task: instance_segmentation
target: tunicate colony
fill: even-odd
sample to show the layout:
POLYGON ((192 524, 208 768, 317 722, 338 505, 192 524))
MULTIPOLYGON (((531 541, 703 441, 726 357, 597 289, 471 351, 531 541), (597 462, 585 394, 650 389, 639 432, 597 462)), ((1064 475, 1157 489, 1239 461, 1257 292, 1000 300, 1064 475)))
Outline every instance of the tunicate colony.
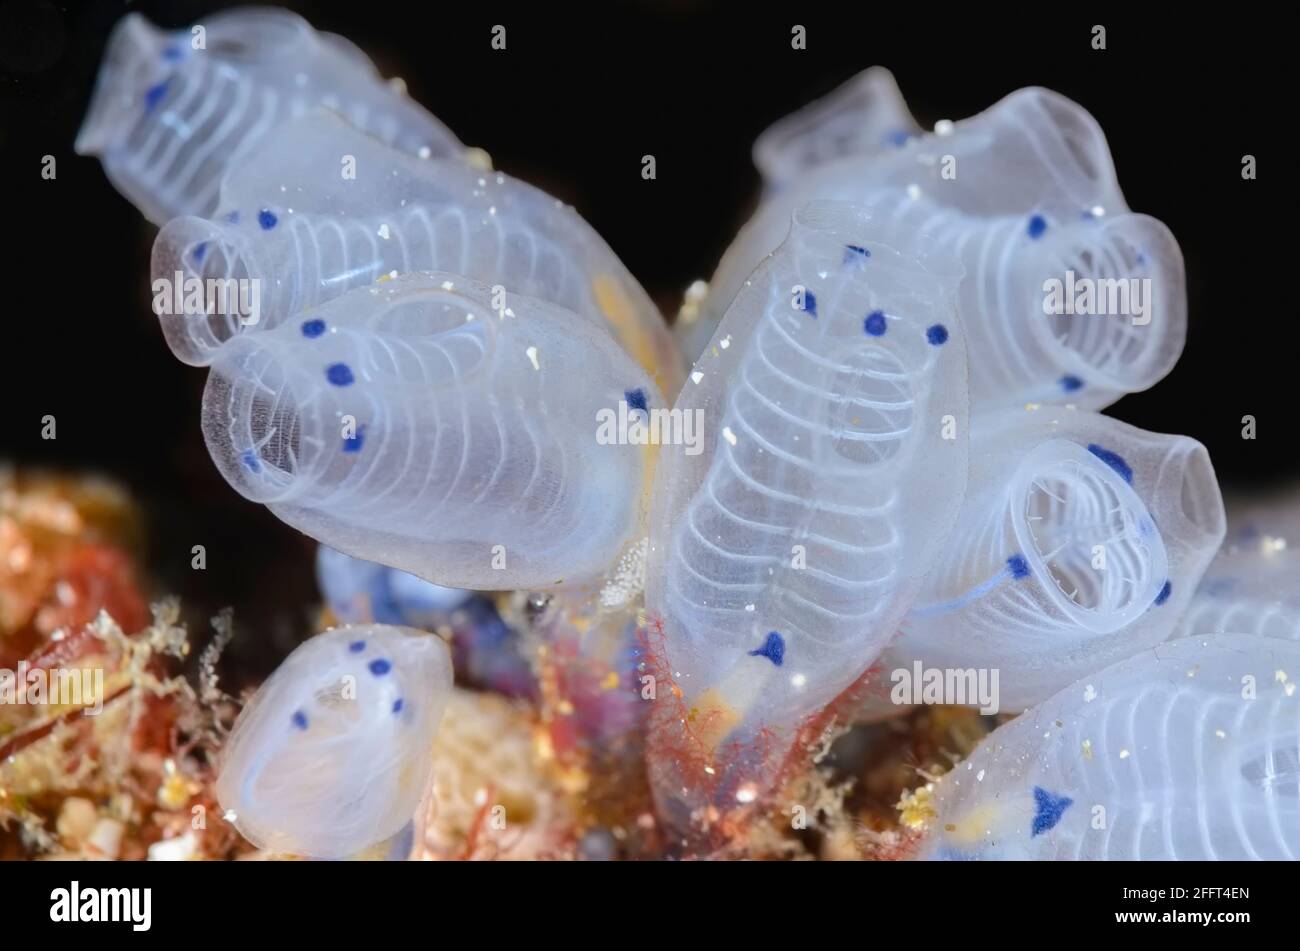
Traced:
POLYGON ((642 606, 682 711, 664 704, 650 718, 651 779, 661 820, 688 835, 703 813, 758 807, 793 756, 800 728, 849 695, 861 720, 901 713, 887 697, 850 691, 882 668, 996 668, 1004 712, 1021 712, 935 785, 936 819, 919 852, 931 858, 1295 857, 1299 849, 1300 706, 1294 556, 1222 545, 1226 516, 1206 449, 1190 438, 1147 433, 1098 412, 1167 375, 1183 348, 1187 304, 1180 248, 1160 221, 1128 211, 1101 128, 1081 107, 1045 89, 1021 89, 973 118, 921 131, 887 71, 875 67, 765 132, 754 146, 766 193, 690 314, 671 332, 643 289, 579 215, 536 188, 492 170, 348 43, 280 10, 247 9, 213 16, 196 30, 165 34, 131 13, 115 28, 77 150, 100 158, 112 183, 161 229, 153 249, 154 288, 199 288, 199 305, 156 309, 167 343, 182 362, 209 368, 202 432, 229 485, 321 543, 320 582, 340 619, 389 622, 331 629, 298 647, 245 708, 226 747, 218 793, 229 818, 258 846, 315 857, 346 857, 398 837, 418 808, 453 667, 445 642, 405 624, 431 626, 477 590, 549 591, 562 599, 597 586, 642 606), (236 294, 211 305, 203 288, 225 282, 257 284, 256 308, 236 294), (699 448, 659 438, 689 417, 704 428, 699 448), (598 423, 618 417, 629 438, 601 439, 598 423), (627 585, 627 564, 643 565, 644 579, 627 585), (1066 306, 1046 306, 1055 281, 1066 306))

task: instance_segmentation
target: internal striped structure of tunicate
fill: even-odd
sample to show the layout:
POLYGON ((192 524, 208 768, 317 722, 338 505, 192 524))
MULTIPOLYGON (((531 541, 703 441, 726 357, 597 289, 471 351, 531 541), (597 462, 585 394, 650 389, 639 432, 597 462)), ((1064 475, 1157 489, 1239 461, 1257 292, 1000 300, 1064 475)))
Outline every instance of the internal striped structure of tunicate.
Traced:
POLYGON ((769 191, 775 191, 797 181, 811 169, 846 156, 869 156, 893 148, 920 134, 920 130, 907 108, 892 73, 883 67, 875 66, 861 72, 821 99, 775 122, 755 139, 753 151, 754 161, 769 191))
POLYGON ((307 640, 290 654, 245 706, 223 748, 216 795, 228 819, 256 846, 274 852, 325 858, 347 858, 396 835, 412 819, 423 795, 432 766, 433 741, 453 683, 452 660, 447 644, 435 635, 403 627, 367 625, 333 629, 307 640))
POLYGON ((1293 860, 1300 857, 1300 692, 1294 688, 1300 665, 1300 643, 1241 635, 1187 637, 1139 653, 1079 681, 990 734, 972 754, 934 784, 935 814, 920 854, 928 859, 1187 860, 1293 860))
POLYGON ((1300 551, 1284 547, 1281 539, 1269 535, 1223 549, 1210 565, 1186 610, 1181 616, 1170 638, 1230 632, 1300 641, 1300 551))
MULTIPOLYGON (((755 266, 782 241, 792 212, 815 198, 864 201, 881 189, 898 190, 969 217, 1016 219, 1019 229, 1038 228, 1037 219, 1064 224, 1087 217, 1102 217, 1127 211, 1103 133, 1093 118, 1077 104, 1046 89, 1028 88, 1013 93, 975 117, 955 123, 943 133, 897 138, 895 146, 878 153, 854 154, 813 166, 766 199, 729 247, 710 282, 698 319, 678 329, 679 343, 689 357, 699 353, 739 287, 755 266)), ((1003 263, 986 256, 973 267, 966 262, 968 279, 986 282, 1002 278, 1003 263)), ((1034 313, 1041 313, 1042 288, 1034 288, 1034 313)), ((1153 259, 1153 265, 1165 266, 1164 259, 1153 259)))
MULTIPOLYGON (((870 209, 883 235, 924 236, 934 247, 959 259, 965 271, 958 294, 958 309, 967 332, 972 408, 978 411, 1024 405, 1028 402, 1066 401, 1089 408, 1103 408, 1126 393, 1146 389, 1168 374, 1181 352, 1186 330, 1186 294, 1182 255, 1175 240, 1163 223, 1143 215, 1072 216, 1064 220, 1047 212, 1024 216, 971 217, 896 189, 865 188, 854 178, 841 178, 820 183, 813 189, 819 197, 851 200, 870 209)), ((735 271, 717 278, 723 298, 740 279, 735 271)))
POLYGON ((351 292, 266 332, 241 335, 223 347, 212 367, 204 398, 203 429, 210 453, 230 485, 299 530, 346 554, 396 568, 442 586, 481 589, 548 587, 598 576, 639 533, 653 448, 612 432, 600 439, 600 418, 663 407, 652 382, 604 331, 547 302, 513 297, 511 314, 502 316, 491 308, 491 289, 452 275, 417 273, 351 292))
POLYGON ((677 445, 663 450, 656 477, 647 606, 654 623, 662 625, 666 660, 679 686, 717 742, 783 738, 864 672, 891 634, 955 519, 966 476, 965 348, 951 300, 957 274, 875 241, 869 223, 853 205, 821 202, 800 211, 784 246, 752 275, 677 399, 673 412, 698 415, 705 430, 704 451, 693 456, 677 445))
MULTIPOLYGON (((921 592, 880 664, 886 670, 922 668, 998 671, 1000 709, 1014 711, 1039 702, 1077 678, 1168 637, 1224 537, 1225 525, 1221 495, 1205 448, 1188 437, 1149 433, 1105 416, 1062 408, 1042 407, 973 418, 970 482, 959 518, 921 592)), ((878 715, 902 712, 887 696, 872 696, 867 708, 878 715)), ((947 702, 979 704, 973 696, 947 702)))
POLYGON ((479 170, 459 162, 415 159, 387 147, 327 112, 318 111, 291 122, 224 179, 219 209, 211 220, 188 216, 171 221, 157 236, 151 262, 155 282, 255 282, 260 291, 256 316, 232 294, 205 313, 158 313, 170 347, 186 364, 206 365, 223 342, 242 331, 271 328, 300 312, 389 274, 442 269, 501 289, 493 309, 509 311, 513 294, 542 298, 608 327, 626 350, 670 391, 681 382, 680 362, 659 311, 609 247, 579 215, 540 190, 499 173, 479 170))
POLYGON ((344 37, 318 32, 296 14, 273 8, 246 8, 212 15, 190 29, 169 33, 158 30, 139 14, 127 14, 113 30, 88 115, 75 143, 79 154, 99 156, 113 185, 155 225, 184 214, 207 215, 215 209, 221 180, 229 169, 238 167, 265 137, 292 118, 320 105, 335 111, 366 132, 410 155, 460 157, 465 149, 440 122, 381 78, 372 62, 344 37))
MULTIPOLYGON (((1049 212, 1023 216, 972 217, 897 189, 866 188, 854 177, 821 182, 812 190, 820 197, 855 201, 871 209, 884 233, 925 235, 938 248, 957 257, 965 269, 957 304, 967 330, 972 408, 981 411, 1043 401, 1067 401, 1090 408, 1103 408, 1125 394, 1151 387, 1170 371, 1182 350, 1186 327, 1186 294, 1182 255, 1175 240, 1163 223, 1142 214, 1073 215, 1063 220, 1049 212)), ((738 267, 715 278, 722 298, 740 281, 738 267)))

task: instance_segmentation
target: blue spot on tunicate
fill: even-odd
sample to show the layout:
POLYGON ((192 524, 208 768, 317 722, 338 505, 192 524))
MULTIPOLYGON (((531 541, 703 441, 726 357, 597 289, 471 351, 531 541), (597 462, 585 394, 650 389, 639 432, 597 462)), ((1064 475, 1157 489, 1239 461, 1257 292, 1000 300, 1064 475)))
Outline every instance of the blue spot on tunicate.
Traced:
POLYGON ((391 668, 391 664, 387 659, 379 658, 370 662, 368 666, 371 673, 376 676, 383 676, 390 672, 391 668))
POLYGON ((1096 457, 1107 464, 1127 482, 1131 484, 1133 476, 1132 470, 1122 456, 1097 444, 1089 444, 1087 448, 1096 457))
POLYGON ((1069 797, 1055 795, 1037 786, 1033 790, 1036 809, 1031 832, 1031 837, 1035 837, 1052 829, 1060 820, 1064 812, 1074 801, 1069 797))
POLYGON ((335 363, 326 368, 326 375, 329 382, 336 386, 346 386, 351 385, 354 381, 353 373, 345 363, 335 363))
POLYGON ((648 411, 647 397, 643 389, 637 388, 625 392, 625 399, 630 410, 648 411))
POLYGON ((1065 375, 1058 381, 1061 387, 1067 392, 1073 392, 1082 388, 1084 384, 1080 378, 1072 375, 1065 375))
POLYGON ((301 326, 301 330, 303 335, 308 338, 316 338, 321 336, 326 330, 326 324, 324 320, 319 318, 306 320, 301 326))
POLYGON ((359 426, 355 434, 349 437, 344 437, 342 443, 342 451, 346 453, 356 453, 360 452, 364 445, 365 435, 364 426, 359 426))
POLYGON ((911 133, 905 130, 900 129, 889 133, 886 138, 887 143, 896 147, 903 147, 912 137, 911 133))
POLYGON ((879 309, 870 313, 864 320, 864 329, 867 334, 873 336, 883 336, 887 329, 886 319, 884 312, 879 309))
POLYGON ((237 209, 228 213, 225 217, 226 221, 233 223, 238 223, 240 219, 240 213, 237 209))
POLYGON ((351 653, 359 653, 365 651, 366 643, 363 639, 349 643, 349 649, 351 653))
POLYGON ((1027 230, 1029 237, 1036 240, 1044 234, 1048 227, 1046 219, 1043 216, 1035 214, 1029 220, 1027 230))
POLYGON ((162 100, 165 96, 171 81, 169 78, 149 88, 145 94, 145 106, 146 112, 152 111, 162 100))
POLYGON ((768 634, 762 647, 752 651, 748 652, 748 656, 762 656, 772 661, 775 666, 780 667, 783 663, 785 648, 785 641, 778 632, 773 631, 768 634))
POLYGON ((395 714, 400 713, 403 707, 404 703, 403 698, 399 698, 394 701, 392 708, 392 712, 395 714))
POLYGON ((949 338, 949 333, 946 327, 941 324, 936 324, 929 327, 926 332, 927 339, 929 343, 936 346, 943 345, 949 338))
POLYGON ((260 459, 255 451, 251 450, 244 450, 240 455, 241 462, 251 471, 255 473, 260 471, 261 467, 260 459))
POLYGON ((1013 578, 1017 580, 1023 579, 1029 576, 1031 572, 1030 567, 1025 557, 1019 553, 1015 553, 1007 559, 1006 564, 1011 573, 1013 578))
POLYGON ((1154 605, 1158 606, 1164 604, 1170 596, 1172 589, 1171 581, 1167 580, 1164 584, 1154 600, 1154 605))
POLYGON ((266 209, 261 209, 258 214, 258 223, 263 230, 270 230, 274 228, 278 222, 277 216, 271 211, 266 209))
POLYGON ((208 247, 208 242, 204 241, 196 245, 192 253, 193 260, 197 264, 201 264, 206 254, 208 247))
POLYGON ((293 725, 300 730, 306 730, 308 725, 308 721, 304 712, 300 710, 294 712, 291 718, 293 725))
POLYGON ((801 303, 800 309, 812 316, 816 318, 816 298, 813 292, 808 290, 804 290, 801 303))
POLYGON ((864 247, 851 245, 847 245, 843 259, 843 264, 857 264, 864 263, 871 255, 869 250, 864 247))
POLYGON ((163 59, 169 61, 176 61, 182 58, 183 54, 183 50, 179 47, 174 45, 166 48, 163 53, 163 59))

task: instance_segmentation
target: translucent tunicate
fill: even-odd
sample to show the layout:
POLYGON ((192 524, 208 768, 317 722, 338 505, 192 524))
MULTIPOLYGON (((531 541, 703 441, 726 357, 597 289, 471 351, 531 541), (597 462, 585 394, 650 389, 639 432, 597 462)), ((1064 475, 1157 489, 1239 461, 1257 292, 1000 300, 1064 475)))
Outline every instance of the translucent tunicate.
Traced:
POLYGON ((654 385, 603 329, 545 302, 515 296, 510 317, 491 309, 491 289, 452 275, 417 273, 350 292, 269 331, 241 335, 223 346, 212 368, 204 398, 203 429, 211 455, 232 487, 299 530, 349 555, 397 568, 443 586, 493 590, 555 586, 598 576, 640 532, 652 448, 633 439, 631 417, 663 406, 654 385))
POLYGON ((1210 565, 1191 601, 1171 634, 1171 638, 1227 632, 1235 632, 1300 641, 1300 551, 1281 547, 1278 539, 1265 535, 1249 545, 1234 546, 1221 552, 1210 565))
POLYGON ((167 343, 183 362, 206 365, 223 342, 242 332, 275 327, 296 314, 383 277, 420 270, 448 271, 495 288, 492 309, 508 316, 516 294, 550 301, 608 328, 626 351, 670 390, 680 382, 680 362, 658 309, 604 241, 574 210, 524 182, 457 162, 415 159, 389 147, 319 109, 288 124, 224 178, 218 209, 211 220, 190 216, 175 219, 160 231, 152 253, 154 288, 173 294, 154 299, 167 343), (197 299, 204 309, 175 305, 175 287, 225 287, 250 293, 197 299))
MULTIPOLYGON (((1167 638, 1224 537, 1223 505, 1208 454, 1201 444, 1187 437, 1150 433, 1095 413, 1046 406, 973 418, 970 480, 961 513, 941 555, 880 664, 886 670, 913 668, 997 670, 1001 711, 1018 711, 1045 698, 1077 678, 1167 638)), ((874 698, 870 704, 881 712, 891 712, 889 698, 874 698)))
POLYGON ((371 60, 345 38, 315 31, 305 20, 289 11, 271 8, 244 8, 215 14, 186 30, 167 33, 154 27, 140 14, 127 14, 113 30, 88 114, 75 144, 78 154, 100 156, 109 179, 149 220, 159 225, 176 215, 212 213, 225 172, 243 164, 254 147, 286 121, 320 105, 333 110, 372 136, 410 155, 460 157, 465 149, 436 118, 381 79, 371 60))
MULTIPOLYGON (((676 330, 683 352, 692 357, 700 351, 739 287, 760 260, 783 240, 791 214, 810 200, 826 198, 872 203, 883 188, 969 217, 1006 219, 1013 230, 1041 235, 1048 226, 1127 212, 1103 133, 1093 118, 1076 103, 1043 88, 1019 89, 976 117, 952 124, 944 133, 899 139, 895 147, 878 154, 853 154, 814 166, 767 199, 729 247, 714 274, 696 320, 676 330)), ((989 242, 976 266, 966 265, 967 274, 975 281, 1003 280, 1009 262, 992 254, 1006 251, 1005 240, 995 233, 949 225, 938 228, 964 260, 973 243, 989 242)), ((1063 247, 1057 253, 1080 267, 1080 276, 1117 277, 1108 269, 1136 265, 1133 253, 1110 260, 1089 260, 1086 244, 1074 249, 1063 247)), ((1147 250, 1147 268, 1155 273, 1174 268, 1181 277, 1181 257, 1167 258, 1169 241, 1163 239, 1147 250)), ((1036 285, 1022 304, 1041 316, 1044 290, 1036 285)), ((909 229, 922 225, 928 214, 905 223, 909 229)), ((1001 307, 1019 307, 1023 299, 1003 300, 1001 307)), ((1111 254, 1104 242, 1093 253, 1111 254)), ((1176 312, 1176 299, 1160 305, 1176 312)), ((980 288, 981 298, 996 291, 980 288)))
POLYGON ((920 855, 933 859, 1203 860, 1294 859, 1300 857, 1300 694, 1294 682, 1300 669, 1300 643, 1238 635, 1185 638, 1143 651, 1079 681, 990 734, 973 753, 934 785, 935 814, 920 855))
POLYGON ((852 205, 826 201, 799 211, 783 247, 759 268, 737 298, 674 405, 673 414, 696 419, 706 434, 701 453, 670 445, 661 454, 656 475, 647 606, 662 631, 666 663, 696 716, 694 736, 711 756, 723 741, 775 745, 766 765, 750 763, 741 772, 763 779, 801 719, 817 711, 863 672, 890 637, 955 519, 966 479, 966 367, 963 337, 951 300, 957 276, 942 265, 875 241, 868 218, 852 205))
POLYGON ((921 132, 903 99, 892 73, 877 65, 859 73, 824 97, 775 122, 756 139, 753 150, 755 164, 763 175, 765 185, 771 192, 786 187, 813 168, 847 156, 869 156, 896 147, 921 132))
POLYGON ((432 766, 433 741, 452 686, 452 662, 446 643, 434 635, 406 628, 375 625, 332 629, 305 641, 281 664, 242 711, 224 747, 215 791, 227 818, 254 844, 269 851, 323 858, 347 858, 395 836, 411 821, 423 796, 432 766))
POLYGON ((1186 324, 1186 294, 1182 255, 1166 226, 1147 216, 1128 213, 1060 219, 1048 214, 986 218, 969 216, 897 190, 866 190, 847 182, 824 190, 826 197, 849 199, 870 208, 880 234, 898 242, 923 239, 937 252, 953 254, 966 270, 958 292, 958 311, 967 333, 972 409, 976 411, 1022 406, 1029 402, 1067 402, 1088 408, 1103 408, 1123 395, 1155 385, 1172 368, 1183 348, 1186 324))

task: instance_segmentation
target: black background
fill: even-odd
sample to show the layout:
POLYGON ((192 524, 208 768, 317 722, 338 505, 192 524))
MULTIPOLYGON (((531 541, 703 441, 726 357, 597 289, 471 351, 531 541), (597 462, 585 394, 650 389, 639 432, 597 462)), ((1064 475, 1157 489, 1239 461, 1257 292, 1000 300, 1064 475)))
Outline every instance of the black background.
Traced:
MULTIPOLYGON (((365 3, 287 3, 318 27, 349 36, 468 144, 486 148, 500 169, 545 188, 578 207, 670 315, 691 280, 706 278, 756 200, 758 180, 749 149, 763 127, 875 63, 891 68, 921 125, 975 114, 1021 85, 1048 85, 1087 107, 1106 131, 1128 203, 1168 223, 1185 253, 1191 304, 1187 350, 1170 376, 1149 392, 1125 398, 1108 412, 1147 429, 1190 434, 1208 445, 1225 491, 1253 494, 1289 483, 1298 475, 1294 335, 1293 159, 1279 145, 1295 111, 1288 33, 1278 23, 1226 9, 1159 16, 1075 4, 957 15, 931 4, 616 4, 365 3), (808 28, 808 49, 792 51, 789 31, 796 22, 808 28), (1244 154, 1258 157, 1259 180, 1242 181, 1244 154), (1090 49, 1092 25, 1106 25, 1108 49, 1090 49), (641 179, 641 155, 657 156, 657 180, 641 179), (489 47, 493 24, 507 27, 507 50, 489 47), (1245 414, 1258 419, 1258 439, 1240 438, 1245 414)), ((226 487, 206 455, 198 425, 203 372, 173 360, 149 311, 148 256, 154 230, 108 184, 97 162, 72 152, 110 26, 128 9, 175 29, 227 4, 190 2, 61 4, 0 0, 0 144, 3 166, 4 324, 0 339, 0 460, 109 473, 144 500, 155 590, 181 593, 193 617, 230 603, 264 649, 277 653, 302 631, 313 596, 311 543, 226 487), (189 569, 193 544, 207 545, 208 571, 189 569), (44 414, 57 416, 58 440, 39 438, 44 414), (56 156, 57 180, 41 180, 41 159, 56 156)))

